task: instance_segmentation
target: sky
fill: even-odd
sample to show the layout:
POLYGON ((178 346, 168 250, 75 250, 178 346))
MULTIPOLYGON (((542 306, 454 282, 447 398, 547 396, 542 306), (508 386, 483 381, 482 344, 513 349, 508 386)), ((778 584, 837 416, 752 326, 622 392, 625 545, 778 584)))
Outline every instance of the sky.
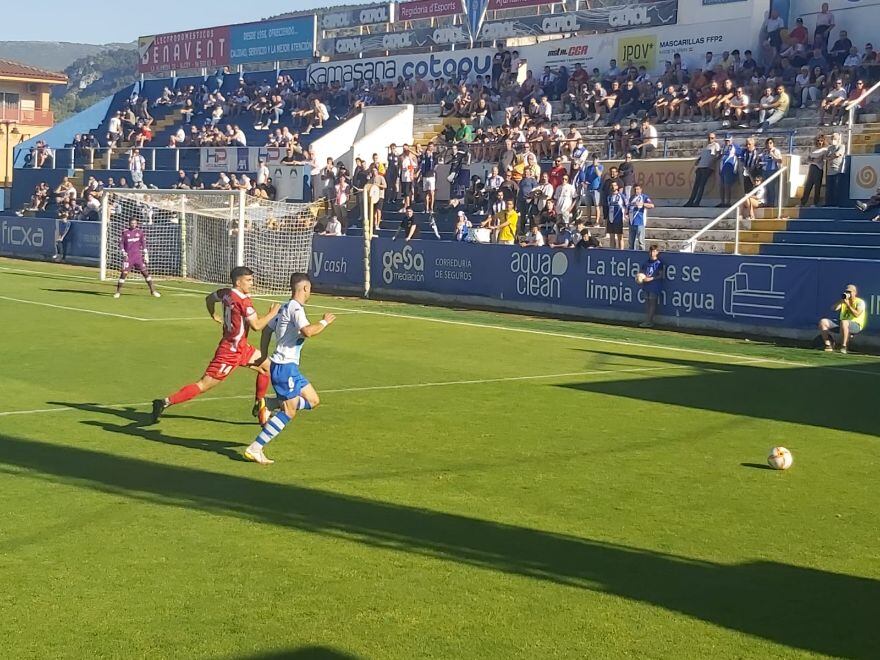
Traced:
POLYGON ((291 11, 346 4, 344 0, 215 0, 209 2, 186 0, 151 0, 143 5, 144 10, 137 10, 137 3, 115 3, 93 0, 4 0, 14 5, 11 17, 7 11, 6 20, 0 21, 0 41, 59 41, 96 44, 134 41, 138 36, 238 23, 249 22, 291 11), (115 7, 116 20, 112 19, 107 7, 115 7))

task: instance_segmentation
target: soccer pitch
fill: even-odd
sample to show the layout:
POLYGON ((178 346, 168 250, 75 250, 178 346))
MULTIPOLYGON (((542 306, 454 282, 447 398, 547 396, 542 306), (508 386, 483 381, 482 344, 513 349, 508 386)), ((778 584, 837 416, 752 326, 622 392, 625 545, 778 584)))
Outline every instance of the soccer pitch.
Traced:
POLYGON ((328 310, 340 315, 335 324, 304 347, 302 368, 322 396, 322 407, 299 416, 266 450, 277 464, 266 468, 242 461, 242 452, 259 430, 251 416, 254 374, 241 370, 201 399, 170 409, 157 425, 147 424, 149 401, 200 377, 219 339, 219 327, 206 316, 202 296, 213 287, 186 282, 158 283, 163 299, 151 299, 133 275, 120 301, 92 270, 0 260, 0 311, 5 325, 0 376, 0 500, 5 504, 0 536, 0 644, 4 657, 335 658, 673 658, 880 657, 880 582, 877 397, 880 360, 708 337, 492 313, 314 296, 308 309, 312 321, 328 310), (762 468, 773 445, 791 448, 795 466, 785 473, 762 468))

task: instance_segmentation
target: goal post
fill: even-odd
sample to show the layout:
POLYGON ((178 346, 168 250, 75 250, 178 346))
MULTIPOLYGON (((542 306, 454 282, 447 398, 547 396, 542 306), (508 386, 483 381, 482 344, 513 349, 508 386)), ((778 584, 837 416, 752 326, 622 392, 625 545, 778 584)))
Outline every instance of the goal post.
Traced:
POLYGON ((122 263, 121 234, 136 219, 146 237, 150 271, 155 279, 187 279, 214 284, 227 284, 232 268, 243 265, 254 269, 257 289, 262 292, 283 292, 288 289, 290 273, 308 271, 318 209, 317 205, 276 202, 250 197, 242 191, 129 189, 108 189, 102 197, 100 278, 104 280, 117 276, 122 263))

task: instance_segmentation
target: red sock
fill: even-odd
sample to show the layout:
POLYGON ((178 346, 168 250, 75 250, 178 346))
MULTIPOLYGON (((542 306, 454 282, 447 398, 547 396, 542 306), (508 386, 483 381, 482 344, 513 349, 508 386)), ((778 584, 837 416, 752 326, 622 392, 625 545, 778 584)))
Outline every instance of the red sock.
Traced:
POLYGON ((202 393, 197 384, 191 384, 185 386, 178 391, 168 397, 169 405, 174 405, 186 402, 194 398, 202 393))
POLYGON ((269 387, 270 379, 268 374, 258 373, 256 379, 255 397, 258 401, 265 398, 269 387))

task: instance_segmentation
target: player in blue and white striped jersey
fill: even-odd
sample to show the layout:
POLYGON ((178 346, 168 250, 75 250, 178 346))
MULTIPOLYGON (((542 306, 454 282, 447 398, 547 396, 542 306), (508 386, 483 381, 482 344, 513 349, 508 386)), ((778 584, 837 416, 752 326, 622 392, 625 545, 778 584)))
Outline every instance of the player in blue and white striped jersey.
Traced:
POLYGON ((269 465, 275 462, 265 457, 264 447, 281 432, 301 410, 312 410, 319 405, 320 399, 314 387, 302 374, 299 368, 302 349, 306 340, 323 332, 335 319, 334 314, 325 314, 320 322, 312 324, 308 321, 304 307, 311 295, 311 282, 308 274, 296 273, 291 276, 291 299, 281 309, 270 325, 264 330, 261 347, 266 352, 273 333, 276 340, 276 347, 270 358, 271 381, 280 404, 278 411, 266 421, 261 432, 245 452, 245 458, 262 465, 269 465))

